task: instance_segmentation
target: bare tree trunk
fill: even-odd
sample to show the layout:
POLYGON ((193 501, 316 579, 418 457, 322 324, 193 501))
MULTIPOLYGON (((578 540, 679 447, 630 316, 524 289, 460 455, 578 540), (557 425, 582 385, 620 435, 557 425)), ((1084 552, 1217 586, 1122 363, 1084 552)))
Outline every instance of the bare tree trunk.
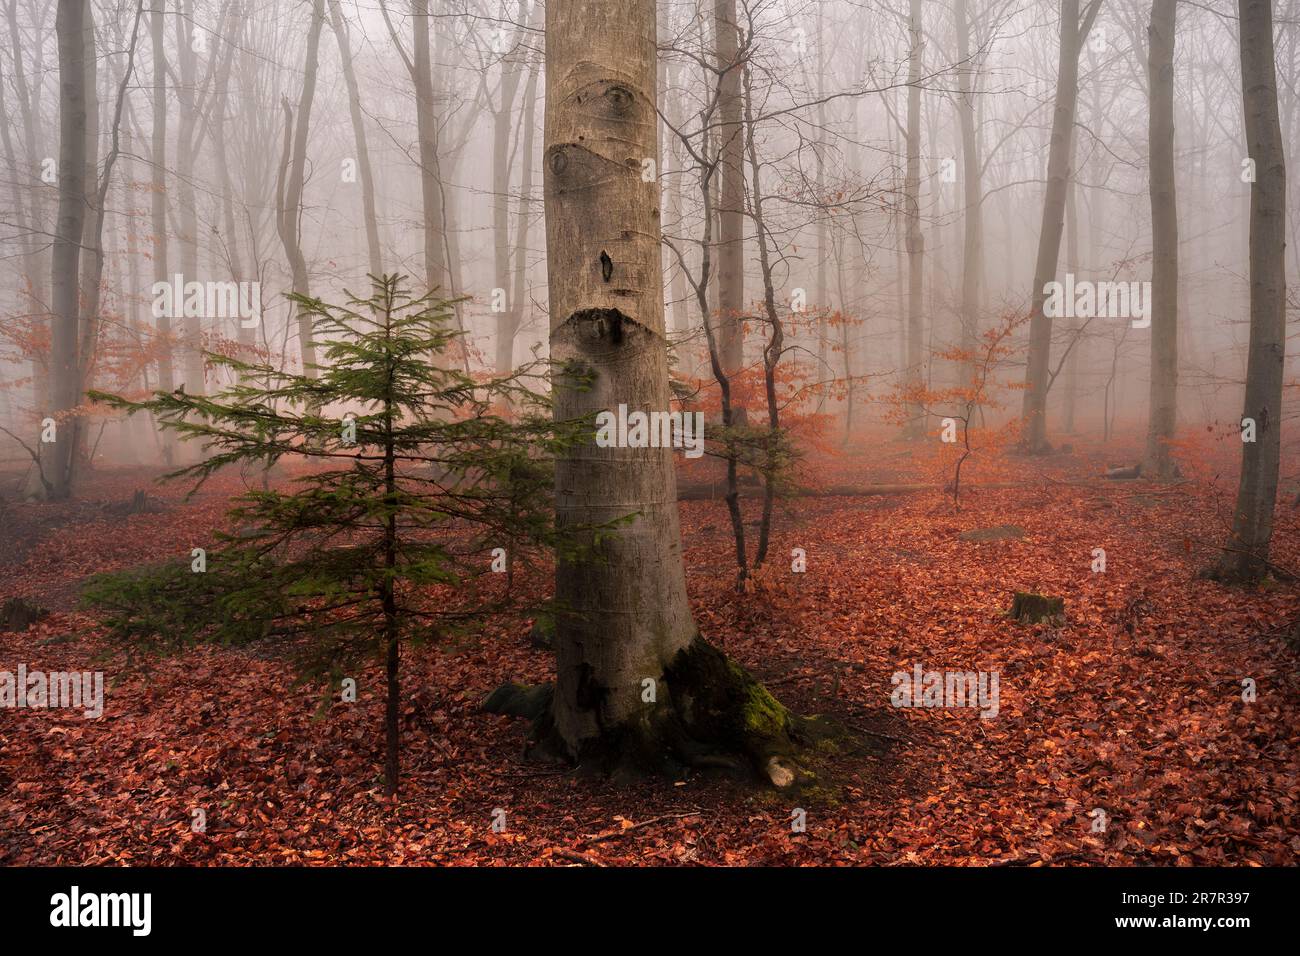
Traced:
POLYGON ((1178 286, 1179 282, 1178 233, 1174 155, 1174 58, 1176 19, 1176 0, 1153 0, 1149 37, 1148 77, 1149 95, 1149 152, 1153 247, 1150 404, 1144 472, 1160 479, 1171 477, 1175 469, 1168 444, 1174 439, 1177 414, 1178 356, 1178 286))
POLYGON ((523 97, 523 109, 521 114, 522 142, 520 149, 522 168, 519 200, 517 206, 514 243, 513 286, 509 306, 507 327, 498 331, 497 352, 497 374, 508 374, 514 367, 514 342, 523 321, 526 300, 528 296, 526 284, 528 238, 531 214, 534 179, 533 161, 537 86, 540 65, 535 62, 531 66, 523 97))
MULTIPOLYGON (((687 602, 671 449, 599 447, 593 442, 560 458, 556 472, 556 509, 559 526, 574 530, 635 514, 631 521, 603 530, 589 555, 560 555, 557 571, 557 681, 551 711, 537 730, 567 757, 613 765, 663 765, 673 752, 685 758, 688 739, 702 739, 724 750, 745 753, 776 782, 794 779, 777 756, 791 722, 786 712, 753 679, 700 637, 687 602), (755 698, 775 716, 769 721, 752 721, 755 698)), ((625 404, 634 411, 669 410, 669 390, 663 310, 658 183, 641 178, 642 160, 657 160, 655 3, 643 0, 615 5, 592 0, 550 0, 546 9, 546 110, 544 163, 552 360, 573 364, 593 377, 586 389, 561 376, 555 387, 556 418, 567 421, 625 404)))
POLYGON ((412 0, 413 34, 413 48, 410 70, 416 95, 417 127, 421 173, 421 190, 424 221, 424 255, 428 288, 446 288, 450 279, 446 258, 445 214, 438 154, 437 119, 434 103, 434 91, 430 58, 430 17, 428 0, 412 0))
MULTIPOLYGON (((100 284, 103 272, 102 218, 103 212, 99 190, 99 149, 100 119, 96 69, 97 59, 95 28, 92 9, 84 19, 84 56, 86 111, 84 188, 86 213, 83 217, 82 252, 80 259, 79 343, 76 352, 78 359, 77 396, 83 395, 88 383, 88 371, 93 361, 100 320, 100 284)), ((88 425, 77 416, 70 421, 75 442, 69 467, 68 483, 70 491, 77 468, 86 461, 88 425)))
MULTIPOLYGON (((164 42, 165 3, 159 0, 150 14, 152 62, 152 137, 151 226, 155 282, 172 283, 168 261, 167 195, 166 190, 167 136, 166 57, 164 42)), ((170 394, 175 386, 170 312, 158 309, 155 318, 158 337, 158 389, 170 394)), ((175 454, 174 432, 168 429, 162 433, 163 460, 170 465, 175 454)))
MULTIPOLYGON (((1105 259, 1108 250, 1103 231, 1108 227, 1109 193, 1106 183, 1107 159, 1103 150, 1094 150, 1089 178, 1092 184, 1089 193, 1089 276, 1095 281, 1105 281, 1111 277, 1111 272, 1105 259)), ((1101 128, 1107 103, 1101 83, 1095 81, 1092 85, 1091 121, 1095 128, 1101 128)), ((1082 365, 1091 343, 1084 336, 1076 343, 1070 357, 1082 365)), ((1098 67, 1098 59, 1094 51, 1089 49, 1089 66, 1095 72, 1098 67)), ((1104 428, 1109 429, 1109 408, 1103 408, 1103 421, 1107 423, 1104 428)), ((1106 399, 1103 392, 1103 404, 1106 399)))
POLYGON ((367 241, 369 271, 374 276, 382 275, 382 258, 378 231, 374 185, 364 122, 347 25, 343 19, 338 0, 329 0, 329 17, 339 50, 342 69, 348 93, 349 110, 356 152, 357 171, 362 191, 363 215, 367 241))
MULTIPOLYGON (((680 145, 674 135, 671 140, 671 154, 673 158, 673 173, 669 186, 669 214, 675 230, 684 237, 685 232, 683 219, 684 209, 682 181, 688 168, 680 145)), ((673 329, 678 334, 688 333, 690 327, 687 286, 684 266, 677 262, 674 267, 670 293, 673 304, 673 329)))
POLYGON ((921 0, 911 0, 909 19, 909 56, 906 128, 906 167, 904 189, 905 238, 908 280, 907 305, 907 356, 906 385, 912 395, 907 405, 906 437, 915 439, 923 436, 925 424, 923 407, 917 394, 923 386, 923 300, 924 237, 921 230, 919 203, 920 175, 920 131, 922 56, 924 46, 921 13, 921 0))
POLYGON ((724 370, 731 377, 743 367, 744 259, 743 233, 744 225, 744 181, 740 86, 741 76, 736 0, 715 0, 714 14, 717 69, 726 71, 719 83, 718 114, 719 159, 718 254, 718 302, 721 358, 724 370))
POLYGON ((45 491, 51 499, 64 499, 70 496, 76 424, 70 413, 80 402, 79 347, 79 266, 86 211, 87 58, 86 33, 91 27, 92 9, 84 0, 59 0, 56 15, 56 29, 59 63, 59 126, 58 215, 52 257, 52 356, 54 403, 57 425, 49 467, 43 469, 49 483, 45 491))
MULTIPOLYGON (((191 0, 182 0, 182 9, 177 12, 176 27, 177 61, 181 80, 176 91, 180 117, 177 135, 176 187, 180 240, 180 271, 186 283, 199 280, 199 252, 197 200, 194 182, 196 151, 195 137, 199 119, 196 58, 193 48, 193 5, 191 0)), ((184 334, 183 339, 184 364, 183 387, 191 394, 203 394, 205 390, 205 363, 202 352, 202 316, 186 314, 183 319, 184 334)))
MULTIPOLYGON (((300 242, 300 225, 306 158, 306 147, 315 89, 320 35, 324 21, 323 0, 314 0, 303 75, 303 85, 295 124, 292 108, 287 98, 282 101, 286 127, 280 181, 277 185, 277 227, 291 268, 293 292, 303 295, 309 294, 309 275, 300 242)), ((314 377, 316 360, 310 317, 296 309, 303 373, 314 377)))
MULTIPOLYGON (((36 331, 49 329, 50 305, 45 284, 51 265, 46 259, 44 244, 38 241, 39 230, 36 224, 44 220, 37 175, 46 152, 42 147, 41 128, 36 121, 36 112, 40 104, 41 84, 29 84, 25 55, 27 43, 34 41, 39 48, 44 39, 40 24, 34 24, 28 40, 20 33, 17 0, 8 0, 6 7, 11 45, 12 78, 23 126, 26 169, 31 171, 29 180, 16 174, 20 167, 11 143, 8 124, 4 124, 3 139, 6 149, 6 158, 15 174, 10 176, 14 207, 25 227, 25 260, 28 264, 27 278, 30 284, 33 324, 36 331), (21 213, 28 201, 25 223, 21 213)), ((43 417, 46 410, 52 407, 51 356, 33 354, 33 404, 43 417)), ((32 491, 43 493, 43 489, 33 486, 32 491)))
MULTIPOLYGON (((744 126, 746 152, 750 170, 751 206, 759 252, 764 298, 764 312, 770 331, 763 353, 765 395, 768 415, 768 429, 765 439, 765 457, 763 470, 764 491, 758 543, 754 560, 755 571, 766 561, 769 545, 778 466, 777 457, 780 434, 780 407, 776 390, 776 370, 784 350, 784 329, 777 310, 766 222, 764 217, 761 172, 755 140, 753 112, 752 75, 747 63, 743 71, 744 87, 744 126)), ((825 295, 825 260, 818 264, 822 291, 825 295)), ((824 240, 825 228, 824 219, 819 228, 820 237, 824 240)))
MULTIPOLYGON (((218 75, 218 119, 216 125, 220 140, 217 144, 216 156, 221 184, 221 201, 225 260, 232 280, 237 283, 246 281, 239 239, 239 226, 235 214, 234 189, 230 168, 230 129, 227 125, 230 109, 229 81, 234 57, 232 52, 225 60, 218 75)), ((241 320, 237 324, 236 337, 241 347, 249 351, 256 346, 256 329, 241 320)), ((243 22, 240 0, 234 0, 234 14, 232 20, 235 32, 232 45, 243 43, 243 22)))
MULTIPOLYGON (((87 254, 82 257, 82 319, 78 352, 78 393, 83 394, 92 386, 100 333, 101 288, 105 267, 104 230, 114 169, 120 154, 122 117, 133 76, 140 23, 144 8, 142 2, 137 8, 127 49, 127 63, 118 80, 109 126, 109 146, 101 173, 94 159, 85 164, 90 186, 87 190, 87 209, 93 212, 83 227, 82 247, 87 254)), ((89 466, 94 449, 86 450, 90 429, 78 427, 78 446, 74 453, 74 470, 80 461, 89 466)), ((87 135, 87 153, 97 155, 98 128, 93 135, 87 135)), ((86 47, 88 55, 93 49, 93 27, 87 30, 86 47)), ((87 86, 95 84, 94 72, 87 70, 87 86)), ((124 197, 122 209, 128 205, 124 197)))
POLYGON ((958 77, 959 96, 957 101, 963 160, 963 244, 961 300, 961 349, 972 357, 968 364, 968 371, 973 370, 973 355, 979 336, 983 267, 983 203, 981 161, 976 125, 975 100, 975 85, 978 69, 971 61, 970 42, 972 29, 967 9, 967 0, 954 0, 959 68, 958 77))
MULTIPOLYGON (((501 58, 500 102, 491 108, 493 123, 492 164, 493 220, 493 284, 504 291, 510 286, 510 206, 511 118, 522 75, 521 65, 507 56, 501 58)), ((498 312, 496 336, 496 368, 499 375, 508 375, 513 366, 513 345, 516 302, 511 298, 498 312)), ((522 109, 521 124, 515 138, 516 146, 525 134, 522 109)), ((525 8, 521 2, 518 13, 522 24, 525 8)), ((525 168, 531 164, 531 156, 523 156, 525 168)))
MULTIPOLYGON (((826 67, 825 58, 826 41, 824 37, 822 5, 817 8, 816 28, 817 66, 817 138, 815 146, 815 175, 818 194, 814 204, 818 217, 816 228, 817 256, 817 298, 817 355, 818 375, 822 376, 829 367, 831 310, 827 269, 829 252, 828 245, 828 214, 826 209, 821 207, 826 189, 824 152, 826 127, 825 80, 826 67)), ((818 413, 825 412, 828 391, 823 389, 818 398, 818 413)), ((753 109, 747 89, 745 106, 747 111, 753 109)), ((764 287, 770 285, 770 275, 764 274, 764 287)), ((752 136, 752 127, 747 123, 746 136, 752 136)), ((756 183, 754 204, 758 204, 756 183)), ((765 547, 760 547, 760 553, 765 551, 765 547)))
MULTIPOLYGON (((1070 170, 1071 174, 1068 181, 1065 207, 1066 225, 1066 271, 1078 274, 1079 265, 1078 178, 1075 172, 1078 146, 1078 135, 1072 138, 1070 170)), ((1078 344, 1075 340, 1081 333, 1080 320, 1076 317, 1069 320, 1069 352, 1066 358, 1064 408, 1064 431, 1068 434, 1075 432, 1078 394, 1078 344)))
POLYGON ((1257 579, 1266 574, 1279 474, 1282 388, 1285 352, 1285 315, 1286 301, 1285 258, 1286 174, 1277 98, 1272 14, 1270 0, 1238 0, 1240 23, 1240 54, 1247 149, 1256 169, 1251 191, 1250 230, 1250 334, 1243 418, 1254 422, 1254 441, 1243 441, 1241 472, 1231 537, 1219 570, 1227 578, 1257 579))
POLYGON ((1058 76, 1049 151, 1046 192, 1044 200, 1031 301, 1030 335, 1022 413, 1025 429, 1022 442, 1027 450, 1036 453, 1047 450, 1046 413, 1053 319, 1043 313, 1047 285, 1055 278, 1060 252, 1078 88, 1079 53, 1100 5, 1100 0, 1091 0, 1080 22, 1079 0, 1062 0, 1058 76))

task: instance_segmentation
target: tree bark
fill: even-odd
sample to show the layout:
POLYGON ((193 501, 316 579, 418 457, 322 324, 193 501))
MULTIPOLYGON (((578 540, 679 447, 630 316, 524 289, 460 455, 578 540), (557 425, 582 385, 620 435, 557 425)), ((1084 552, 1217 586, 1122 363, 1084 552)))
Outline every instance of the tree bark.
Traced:
MULTIPOLYGON (((177 11, 176 24, 177 63, 180 75, 176 93, 179 110, 176 165, 176 196, 179 222, 180 270, 184 282, 198 281, 198 222, 194 179, 195 157, 195 132, 198 125, 196 57, 192 49, 193 33, 193 8, 190 0, 182 0, 185 9, 177 11)), ((183 341, 184 369, 182 385, 191 394, 203 394, 205 390, 205 363, 202 352, 202 317, 187 315, 183 318, 183 341)))
POLYGON ((445 214, 438 154, 437 117, 434 104, 434 91, 430 58, 430 17, 428 0, 412 0, 413 34, 413 47, 410 71, 416 96, 417 128, 421 174, 421 190, 424 221, 424 253, 427 284, 429 288, 446 288, 450 277, 446 259, 445 214))
POLYGON ((56 30, 59 65, 59 122, 58 215, 52 254, 52 354, 54 403, 57 425, 50 466, 46 471, 51 483, 48 493, 53 500, 69 498, 76 425, 71 412, 80 403, 79 344, 79 264, 86 214, 87 55, 86 32, 92 16, 90 5, 81 0, 59 0, 56 15, 56 30))
POLYGON ((358 175, 362 191, 363 218, 366 232, 369 270, 371 275, 382 275, 382 257, 378 232, 374 183, 364 122, 347 25, 343 19, 338 0, 328 0, 330 21, 340 53, 340 60, 348 93, 349 111, 353 133, 358 175))
POLYGON ((717 70, 725 71, 719 80, 718 119, 719 154, 718 259, 717 271, 720 347, 723 369, 730 378, 743 367, 744 259, 744 175, 741 118, 741 65, 739 61, 739 36, 735 0, 715 0, 714 13, 717 70))
MULTIPOLYGON (((774 781, 789 782, 793 775, 781 763, 792 718, 761 686, 700 637, 687 600, 671 449, 599 447, 589 442, 557 461, 556 508, 558 526, 573 532, 635 513, 630 522, 582 535, 593 550, 561 556, 557 568, 556 687, 549 714, 539 725, 539 734, 567 758, 613 767, 662 765, 668 752, 686 759, 694 739, 746 755, 774 781)), ((657 159, 655 3, 643 0, 616 5, 589 0, 551 0, 546 9, 546 105, 544 167, 552 357, 559 367, 576 367, 592 378, 583 388, 562 374, 555 384, 555 417, 568 421, 625 403, 630 409, 667 411, 669 404, 667 353, 664 332, 658 183, 641 177, 642 162, 657 159)))
POLYGON ((514 347, 515 339, 523 323, 528 292, 526 283, 528 240, 533 201, 534 175, 533 159, 536 123, 537 83, 540 65, 535 61, 531 67, 523 98, 523 111, 521 115, 522 141, 520 152, 523 162, 519 198, 517 205, 514 242, 513 285, 506 329, 500 329, 497 345, 497 362, 498 374, 507 375, 514 369, 514 347))
MULTIPOLYGON (((24 220, 21 212, 27 204, 25 224, 25 260, 29 265, 30 298, 34 331, 50 328, 49 301, 42 272, 48 277, 51 268, 44 245, 38 239, 40 222, 44 221, 41 183, 36 174, 46 153, 43 147, 42 127, 35 120, 40 106, 41 84, 29 84, 25 48, 30 41, 39 49, 43 46, 44 33, 39 24, 34 24, 29 41, 20 33, 17 0, 8 0, 6 8, 11 46, 12 79, 22 121, 26 169, 30 170, 30 180, 16 175, 10 177, 14 208, 21 224, 24 220)), ((32 355, 33 381, 32 392, 34 408, 43 412, 53 406, 51 356, 37 352, 32 355)), ((2 135, 11 169, 17 171, 20 167, 10 139, 9 129, 6 123, 2 135)))
POLYGON ((1178 232, 1174 155, 1174 64, 1176 0, 1153 0, 1148 55, 1150 188, 1153 254, 1151 336, 1151 370, 1149 416, 1144 473, 1152 477, 1171 478, 1175 469, 1169 444, 1174 438, 1177 414, 1178 358, 1178 287, 1179 283, 1178 232))
MULTIPOLYGON (((300 241, 300 220, 303 195, 307 141, 315 89, 320 35, 324 21, 323 0, 314 0, 304 67, 304 75, 296 122, 287 98, 283 102, 286 126, 283 158, 280 184, 277 189, 277 227, 291 269, 293 293, 309 295, 309 274, 300 241)), ((298 334, 304 375, 315 376, 316 359, 310 317, 297 310, 298 334)))
POLYGON ((1053 322, 1044 312, 1047 285, 1056 275, 1062 238, 1073 129, 1078 93, 1079 54, 1096 14, 1101 0, 1091 0, 1081 23, 1078 0, 1062 0, 1057 87, 1049 149, 1046 192, 1044 200, 1031 301, 1030 336, 1022 412, 1024 423, 1023 445, 1029 451, 1037 454, 1047 449, 1046 406, 1050 372, 1049 368, 1053 322))
POLYGON ((918 394, 923 385, 923 301, 924 237, 921 229, 919 203, 920 175, 920 131, 922 55, 924 45, 921 14, 921 0, 911 0, 909 19, 909 55, 906 127, 906 166, 904 188, 905 241, 908 279, 907 312, 906 384, 911 397, 907 404, 906 437, 916 439, 923 435, 925 425, 924 410, 918 394))
POLYGON ((1250 299, 1250 333, 1243 418, 1255 422, 1255 441, 1243 442, 1241 471, 1232 532, 1219 570, 1223 576, 1249 580, 1261 578, 1267 571, 1279 474, 1282 388, 1285 353, 1285 257, 1286 172, 1278 110, 1272 15, 1270 0, 1239 0, 1241 73, 1247 150, 1255 165, 1255 180, 1251 186, 1249 246, 1250 299))
POLYGON ((963 240, 961 302, 961 349, 971 357, 967 363, 967 371, 974 372, 973 352, 978 342, 983 270, 983 203, 981 162, 975 112, 975 81, 979 71, 971 61, 970 43, 972 30, 966 0, 954 0, 959 68, 958 77, 959 96, 957 101, 963 160, 963 240))

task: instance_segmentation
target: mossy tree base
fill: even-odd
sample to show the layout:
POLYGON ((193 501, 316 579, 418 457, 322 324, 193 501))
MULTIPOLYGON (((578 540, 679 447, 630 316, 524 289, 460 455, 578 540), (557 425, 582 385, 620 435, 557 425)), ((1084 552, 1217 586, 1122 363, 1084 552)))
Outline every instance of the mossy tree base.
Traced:
POLYGON ((613 775, 653 773, 680 776, 687 768, 715 768, 740 774, 753 774, 781 789, 810 779, 797 757, 808 740, 803 719, 793 715, 748 672, 699 635, 665 669, 642 713, 576 745, 561 738, 550 715, 554 692, 553 686, 506 684, 494 691, 481 705, 486 712, 527 717, 534 721, 530 755, 567 761, 613 775))

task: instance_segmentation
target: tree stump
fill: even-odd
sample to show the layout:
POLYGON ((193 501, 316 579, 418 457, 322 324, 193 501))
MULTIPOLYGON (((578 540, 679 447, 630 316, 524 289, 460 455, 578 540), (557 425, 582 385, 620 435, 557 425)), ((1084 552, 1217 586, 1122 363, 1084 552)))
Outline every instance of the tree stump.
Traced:
POLYGON ((1016 592, 1010 614, 1013 619, 1026 624, 1063 622, 1065 615, 1063 598, 1046 596, 1029 592, 1016 592))
POLYGON ((23 632, 32 624, 48 615, 48 610, 22 598, 11 598, 0 607, 0 632, 7 631, 23 632))

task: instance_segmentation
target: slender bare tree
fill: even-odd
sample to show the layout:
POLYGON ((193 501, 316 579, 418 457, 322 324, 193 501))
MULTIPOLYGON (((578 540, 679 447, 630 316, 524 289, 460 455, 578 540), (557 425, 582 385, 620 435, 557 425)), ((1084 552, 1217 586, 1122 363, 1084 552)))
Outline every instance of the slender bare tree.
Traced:
POLYGON ((1178 357, 1178 289, 1179 285, 1178 222, 1174 154, 1174 56, 1177 0, 1153 0, 1150 26, 1148 62, 1150 186, 1153 246, 1150 403, 1144 471, 1154 477, 1169 478, 1175 470, 1170 444, 1174 437, 1177 415, 1178 357))

